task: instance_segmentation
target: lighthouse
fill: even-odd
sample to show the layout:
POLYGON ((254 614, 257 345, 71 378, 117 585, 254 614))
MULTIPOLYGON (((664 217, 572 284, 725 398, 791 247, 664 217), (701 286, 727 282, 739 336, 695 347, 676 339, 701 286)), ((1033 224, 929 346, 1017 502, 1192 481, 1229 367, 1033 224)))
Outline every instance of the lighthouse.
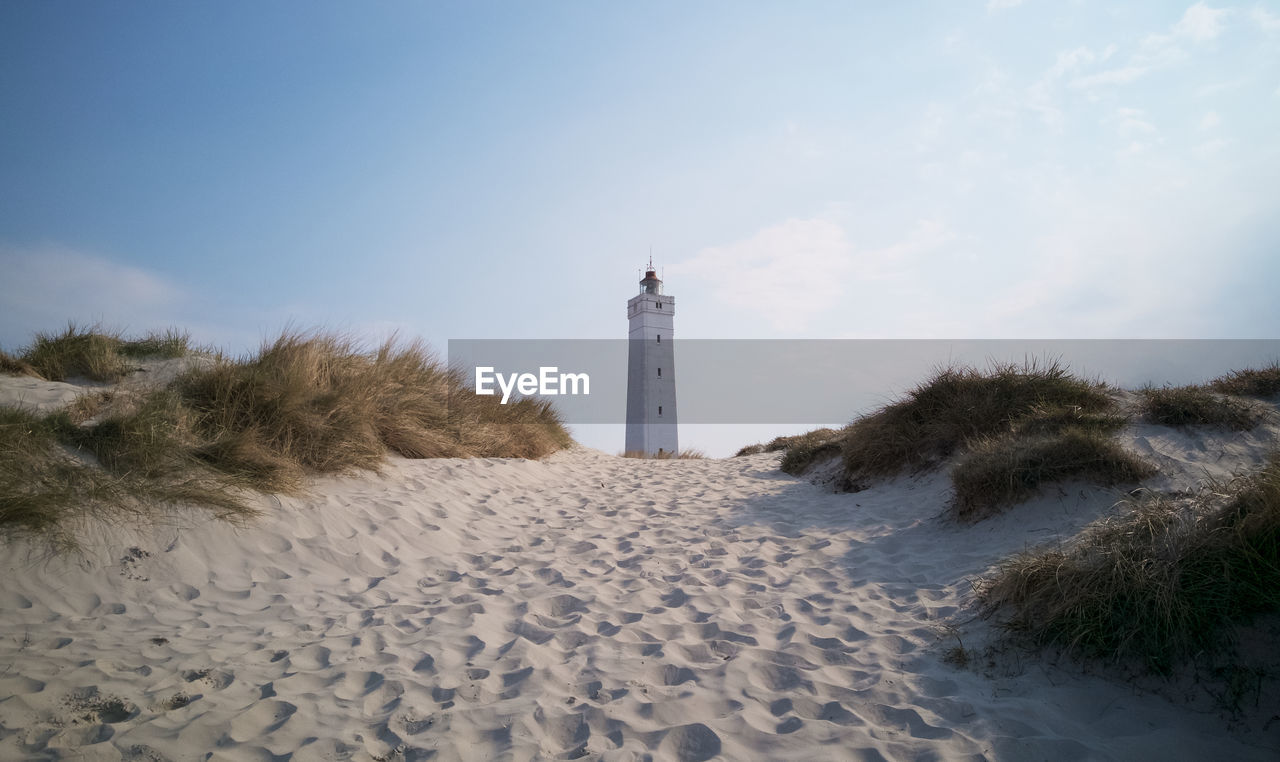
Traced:
POLYGON ((675 308, 675 298, 663 292, 663 283, 657 276, 651 260, 643 278, 639 281, 640 293, 628 300, 629 337, 627 403, 625 451, 654 455, 678 453, 673 321, 675 308))

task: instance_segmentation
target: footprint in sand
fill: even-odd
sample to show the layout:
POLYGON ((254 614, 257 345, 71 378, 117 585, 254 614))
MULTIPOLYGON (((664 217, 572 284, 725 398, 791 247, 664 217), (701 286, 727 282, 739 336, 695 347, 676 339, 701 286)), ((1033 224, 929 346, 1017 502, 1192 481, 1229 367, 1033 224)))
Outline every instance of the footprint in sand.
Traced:
POLYGON ((228 671, 205 668, 198 670, 186 670, 182 672, 183 679, 188 682, 201 682, 216 690, 224 689, 234 682, 234 674, 228 671))
POLYGON ((583 600, 569 594, 561 594, 535 603, 535 611, 556 619, 563 619, 576 613, 586 611, 586 606, 583 600))
POLYGON ((543 745, 551 750, 558 752, 576 748, 585 744, 591 733, 582 713, 558 713, 553 710, 547 711, 538 706, 534 713, 534 721, 543 731, 543 745))
POLYGON ((381 686, 385 678, 381 673, 366 671, 350 671, 342 674, 339 682, 333 689, 333 694, 339 698, 349 700, 365 696, 381 686))
POLYGON ((437 718, 433 715, 428 715, 424 717, 418 717, 415 713, 409 712, 397 718, 394 722, 399 725, 399 731, 406 735, 417 735, 433 728, 436 724, 437 718))
POLYGON ((137 715, 139 711, 137 707, 118 696, 100 694, 96 685, 72 691, 63 701, 63 705, 71 715, 70 721, 79 724, 92 724, 96 723, 113 724, 123 722, 137 715))
POLYGON ((721 753, 721 742, 719 736, 701 722, 672 728, 663 739, 659 747, 660 751, 678 762, 706 762, 721 753))
POLYGON ((329 648, 314 644, 298 649, 289 656, 290 666, 298 670, 312 671, 327 668, 330 664, 330 658, 331 652, 329 648))
POLYGON ((297 712, 298 707, 290 702, 268 699, 253 704, 250 708, 233 718, 230 723, 230 737, 235 741, 241 743, 262 737, 279 729, 297 712))

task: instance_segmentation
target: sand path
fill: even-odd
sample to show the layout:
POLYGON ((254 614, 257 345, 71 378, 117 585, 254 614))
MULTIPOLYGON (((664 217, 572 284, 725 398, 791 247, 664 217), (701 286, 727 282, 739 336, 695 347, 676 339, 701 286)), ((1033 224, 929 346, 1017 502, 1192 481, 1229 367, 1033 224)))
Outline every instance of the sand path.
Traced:
MULTIPOLYGON (((793 759, 1272 759, 1263 739, 1230 737, 1221 721, 1111 682, 1029 662, 1025 668, 993 676, 944 664, 942 653, 956 642, 944 629, 970 597, 970 581, 1003 555, 1085 523, 1111 496, 1069 488, 1009 516, 966 529, 936 519, 948 492, 944 475, 902 479, 856 495, 837 495, 776 471, 777 455, 702 461, 635 461, 578 448, 541 462, 498 460, 391 461, 383 474, 315 481, 311 497, 263 500, 269 514, 245 530, 214 522, 140 534, 102 533, 82 561, 33 561, 16 545, 0 550, 0 758, 187 759, 793 759)), ((961 627, 967 646, 982 642, 989 626, 973 621, 961 627)))

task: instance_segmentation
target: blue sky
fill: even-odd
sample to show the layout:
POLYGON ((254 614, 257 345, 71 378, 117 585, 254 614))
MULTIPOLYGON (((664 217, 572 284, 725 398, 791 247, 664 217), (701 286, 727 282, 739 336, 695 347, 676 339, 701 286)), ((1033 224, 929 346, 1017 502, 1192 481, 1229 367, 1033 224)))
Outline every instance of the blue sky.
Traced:
POLYGON ((1276 338, 1280 307, 1280 3, 1093 2, 752 3, 54 2, 0 3, 0 347, 17 348, 36 330, 56 328, 71 318, 135 330, 178 324, 202 341, 243 352, 287 324, 423 336, 442 350, 449 338, 622 338, 626 303, 650 247, 680 305, 678 336, 738 338, 1276 338))

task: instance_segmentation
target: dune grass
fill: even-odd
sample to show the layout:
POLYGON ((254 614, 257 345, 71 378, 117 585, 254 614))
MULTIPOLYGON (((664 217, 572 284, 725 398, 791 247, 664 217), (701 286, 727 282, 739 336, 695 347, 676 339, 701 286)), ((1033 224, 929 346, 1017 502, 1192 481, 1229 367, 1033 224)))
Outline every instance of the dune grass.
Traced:
POLYGON ((264 489, 287 492, 296 489, 304 472, 339 473, 357 469, 375 469, 389 451, 410 458, 453 457, 542 457, 572 443, 550 404, 527 399, 503 406, 495 397, 474 395, 419 342, 398 344, 392 339, 369 353, 352 339, 332 334, 287 332, 252 357, 238 361, 223 360, 206 369, 193 370, 177 380, 176 387, 193 415, 192 427, 205 443, 197 449, 197 456, 219 469, 251 479, 264 489))
POLYGON ((1163 673, 1201 653, 1221 652, 1230 642, 1233 625, 1246 622, 1255 614, 1280 611, 1280 456, 1277 452, 1261 472, 1226 485, 1216 485, 1190 504, 1181 504, 1162 496, 1131 502, 1126 514, 1096 523, 1064 548, 1035 549, 1007 560, 977 588, 989 616, 999 614, 1004 627, 1038 645, 1054 645, 1088 657, 1138 660, 1152 671, 1163 673))
POLYGON ((43 378, 29 362, 8 353, 0 349, 0 374, 18 376, 30 376, 38 378, 43 378))
POLYGON ((1020 417, 1014 419, 1009 425, 1008 434, 1016 437, 1057 434, 1069 430, 1083 431, 1100 434, 1113 434, 1129 423, 1129 417, 1117 411, 1110 405, 1089 412, 1078 406, 1046 405, 1039 405, 1033 407, 1020 417))
POLYGON ((674 452, 664 451, 652 454, 641 451, 631 450, 622 452, 621 457, 628 458, 658 460, 665 460, 676 459, 680 460, 689 459, 706 459, 705 453, 697 449, 692 448, 674 452))
POLYGON ((1148 387, 1141 389, 1143 416, 1153 423, 1171 426, 1211 425, 1241 431, 1253 428, 1262 422, 1262 414, 1252 403, 1221 394, 1204 387, 1196 386, 1170 387, 1148 387))
POLYGON ((973 521, 1032 496, 1041 484, 1079 476, 1108 484, 1139 479, 1151 472, 1151 467, 1122 451, 1109 436, 1128 422, 1105 386, 1072 376, 1061 363, 1031 361, 1021 365, 999 364, 985 372, 969 367, 943 367, 901 399, 860 418, 840 430, 822 429, 743 448, 738 455, 784 450, 780 470, 798 476, 823 457, 841 456, 844 470, 843 487, 854 492, 866 488, 865 481, 957 461, 951 473, 956 496, 950 508, 954 517, 973 521))
POLYGON ((780 470, 791 475, 801 475, 817 461, 840 456, 842 432, 828 428, 822 428, 807 433, 786 438, 785 450, 779 466, 780 470))
POLYGON ((1209 387, 1214 390, 1225 394, 1266 399, 1273 399, 1280 396, 1280 360, 1258 369, 1247 369, 1234 371, 1210 382, 1209 387))
POLYGON ((214 511, 221 519, 236 520, 255 515, 255 510, 246 503, 239 485, 204 469, 173 470, 149 475, 123 467, 103 468, 78 456, 63 440, 70 425, 66 413, 41 416, 18 408, 0 408, 0 526, 7 535, 39 535, 57 549, 70 550, 77 547, 75 528, 87 517, 109 522, 129 521, 148 522, 157 512, 179 505, 201 505, 214 511))
POLYGON ((1041 485, 1070 478, 1084 478, 1105 484, 1137 480, 1153 472, 1150 466, 1123 451, 1110 436, 1127 422, 1105 386, 1072 376, 1063 365, 1052 362, 996 365, 985 373, 969 367, 945 367, 902 399, 851 423, 842 441, 846 488, 863 489, 863 481, 955 461, 951 473, 955 497, 948 508, 953 517, 970 521, 982 519, 1034 495, 1041 485))
MULTIPOLYGON (((387 342, 370 351, 348 336, 289 330, 248 358, 219 358, 188 370, 167 387, 128 393, 105 391, 85 395, 64 410, 43 416, 5 407, 0 457, 0 526, 11 532, 31 532, 66 538, 75 520, 87 517, 147 519, 149 513, 179 504, 205 505, 225 517, 251 515, 246 497, 251 491, 299 492, 308 473, 339 473, 378 468, 390 452, 410 458, 449 457, 541 457, 572 443, 550 404, 528 399, 502 406, 495 397, 473 395, 459 375, 448 370, 419 342, 387 342)), ((186 336, 170 332, 112 346, 111 337, 71 327, 65 335, 33 345, 33 351, 62 372, 86 376, 85 365, 106 357, 159 356, 187 351, 186 336)), ((106 378, 107 364, 92 371, 106 378)))
POLYGON ((18 408, 0 408, 0 526, 21 531, 52 533, 79 504, 107 501, 113 496, 110 481, 101 470, 89 468, 60 452, 54 426, 41 417, 18 408))
POLYGON ((964 521, 976 521, 1034 496, 1041 485, 1078 477, 1105 486, 1128 482, 1136 482, 1155 473, 1153 467, 1126 451, 1101 431, 1070 426, 1055 432, 1008 435, 991 438, 972 444, 951 471, 954 498, 948 508, 953 516, 964 521))
POLYGON ((95 423, 88 425, 85 421, 111 402, 111 397, 103 396, 83 407, 77 406, 47 416, 46 423, 54 428, 60 442, 92 454, 101 466, 111 472, 152 478, 188 470, 194 461, 190 453, 198 441, 191 429, 190 413, 174 390, 162 389, 142 397, 116 404, 95 423))
POLYGON ((1067 415, 1065 411, 1076 411, 1082 416, 1107 413, 1115 407, 1104 386, 1077 378, 1055 360, 1046 363, 1000 364, 985 373, 969 367, 946 367, 936 372, 934 376, 909 392, 903 399, 859 419, 846 428, 842 446, 846 480, 890 476, 906 470, 920 470, 943 462, 973 441, 1013 430, 1030 418, 1067 415))
POLYGON ((776 437, 768 443, 760 443, 743 447, 736 453, 734 457, 780 451, 784 453, 780 463, 780 470, 791 475, 801 475, 815 462, 840 455, 842 431, 829 428, 822 428, 801 434, 776 437))
POLYGON ((133 358, 141 358, 145 357, 167 359, 179 358, 187 355, 193 351, 188 333, 173 329, 168 329, 161 331, 147 333, 142 338, 132 339, 121 339, 117 351, 126 357, 133 358))
POLYGON ((823 428, 796 435, 778 436, 766 443, 761 443, 745 446, 735 453, 735 457, 769 452, 784 451, 806 439, 817 438, 836 438, 840 433, 837 429, 823 428))
POLYGON ((145 357, 172 358, 184 356, 190 351, 189 337, 184 333, 172 330, 148 334, 139 339, 126 339, 120 333, 106 330, 99 326, 80 328, 73 321, 62 333, 37 333, 32 344, 23 350, 19 359, 46 380, 61 381, 74 377, 83 377, 94 381, 109 382, 116 381, 128 374, 132 368, 130 360, 145 357))
POLYGON ((118 352, 119 337, 92 329, 81 329, 70 323, 62 334, 37 334, 32 345, 24 351, 22 357, 46 379, 56 381, 63 381, 70 377, 82 377, 97 381, 116 381, 127 373, 125 358, 118 352))

